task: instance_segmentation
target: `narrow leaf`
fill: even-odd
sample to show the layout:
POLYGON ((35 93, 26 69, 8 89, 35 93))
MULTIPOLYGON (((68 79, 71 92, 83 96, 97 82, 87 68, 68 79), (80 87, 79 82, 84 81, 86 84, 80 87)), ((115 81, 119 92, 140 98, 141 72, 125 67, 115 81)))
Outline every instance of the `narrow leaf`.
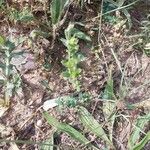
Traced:
POLYGON ((133 146, 133 150, 143 150, 143 149, 145 145, 146 144, 148 144, 146 143, 150 141, 150 130, 143 139, 134 147, 133 146))
POLYGON ((93 147, 94 149, 98 150, 97 148, 91 145, 89 140, 88 140, 78 131, 69 125, 65 123, 61 123, 57 121, 54 117, 49 115, 48 112, 44 112, 43 114, 48 123, 52 126, 63 132, 67 133, 69 135, 74 139, 75 139, 81 143, 87 145, 88 143, 88 145, 93 147))
POLYGON ((139 139, 140 138, 140 134, 145 125, 150 121, 150 114, 148 114, 146 115, 141 117, 137 119, 136 124, 135 122, 135 127, 129 139, 128 146, 128 147, 132 148, 136 143, 139 139))
POLYGON ((0 45, 4 45, 6 40, 5 39, 1 34, 0 36, 0 45))
POLYGON ((102 127, 93 117, 87 110, 87 109, 81 106, 79 108, 79 116, 81 121, 86 128, 97 136, 104 140, 105 141, 111 146, 113 146, 113 143, 108 139, 107 135, 104 131, 102 127))
POLYGON ((120 7, 124 5, 125 0, 119 0, 118 5, 118 7, 120 7))
POLYGON ((91 41, 91 38, 83 32, 75 28, 72 28, 71 32, 72 34, 73 35, 78 38, 86 41, 91 41))
POLYGON ((40 148, 40 150, 53 150, 55 146, 53 146, 54 144, 54 132, 52 133, 50 138, 44 142, 44 143, 40 148))
POLYGON ((5 64, 1 63, 0 64, 0 68, 4 70, 5 68, 5 64))
POLYGON ((126 17, 128 22, 128 26, 130 30, 132 26, 132 22, 130 13, 125 9, 122 10, 122 11, 126 17))
POLYGON ((69 1, 67 0, 52 0, 51 9, 51 14, 52 24, 54 24, 54 25, 58 23, 60 21, 62 13, 63 13, 64 7, 68 4, 65 4, 69 1))
POLYGON ((111 66, 109 70, 109 77, 107 81, 107 83, 104 91, 103 98, 104 99, 110 99, 108 100, 113 99, 114 99, 114 91, 113 82, 112 75, 112 71, 113 67, 112 69, 113 66, 111 66))
POLYGON ((25 53, 22 51, 18 52, 12 52, 11 54, 11 58, 14 57, 18 57, 19 55, 23 55, 25 53))

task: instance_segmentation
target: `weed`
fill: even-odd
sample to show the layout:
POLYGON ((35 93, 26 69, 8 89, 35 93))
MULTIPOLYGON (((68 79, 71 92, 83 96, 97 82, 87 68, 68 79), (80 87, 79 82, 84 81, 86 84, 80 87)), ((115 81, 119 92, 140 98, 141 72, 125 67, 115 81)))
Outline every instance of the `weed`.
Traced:
POLYGON ((0 63, 0 67, 2 71, 2 75, 0 76, 1 80, 2 84, 3 82, 5 94, 4 95, 4 106, 9 106, 10 100, 11 97, 14 90, 19 88, 21 83, 20 78, 20 77, 12 64, 11 63, 11 59, 21 54, 20 52, 16 52, 12 51, 15 49, 15 44, 8 40, 7 40, 2 36, 0 36, 0 46, 1 58, 2 58, 0 63))
POLYGON ((92 147, 93 147, 94 150, 98 150, 98 148, 91 144, 91 142, 85 138, 85 136, 74 128, 67 124, 58 122, 55 118, 51 116, 46 112, 43 113, 45 114, 43 114, 45 118, 52 127, 54 127, 59 130, 66 133, 72 137, 74 139, 80 142, 85 145, 92 147))
MULTIPOLYGON (((74 27, 72 22, 65 31, 65 38, 61 38, 62 43, 66 46, 66 56, 62 63, 66 69, 62 74, 65 79, 69 81, 77 92, 71 95, 49 100, 49 103, 51 100, 51 108, 58 106, 62 109, 70 108, 75 110, 78 118, 78 124, 83 127, 84 131, 80 131, 77 130, 72 126, 66 123, 62 123, 52 116, 51 116, 46 112, 44 112, 44 116, 49 124, 54 128, 50 137, 43 143, 39 143, 31 141, 20 141, 22 140, 14 141, 0 140, 0 141, 8 143, 18 142, 24 144, 32 144, 43 145, 40 149, 55 149, 54 134, 58 131, 64 132, 77 141, 96 150, 100 149, 115 149, 116 143, 121 139, 126 139, 126 142, 122 141, 121 145, 126 149, 133 150, 138 150, 143 149, 145 145, 150 139, 150 132, 146 133, 144 129, 150 120, 150 116, 149 114, 141 116, 136 114, 138 118, 133 118, 136 116, 126 116, 126 111, 129 115, 128 107, 124 106, 118 106, 118 103, 122 103, 117 100, 112 73, 113 68, 108 68, 108 79, 101 98, 102 105, 95 104, 94 111, 96 107, 100 108, 105 121, 101 124, 98 120, 94 118, 95 114, 94 113, 98 114, 98 118, 100 116, 99 112, 90 113, 83 105, 92 98, 89 94, 80 92, 81 88, 80 78, 81 76, 82 70, 79 66, 80 62, 85 58, 80 52, 79 42, 82 40, 90 42, 92 40, 86 34, 74 27), (92 134, 96 141, 93 145, 93 140, 88 140, 84 134, 85 130, 92 134), (124 126, 126 122, 129 126, 127 139, 123 132, 127 132, 124 126), (118 136, 114 135, 118 129, 119 131, 118 136), (97 139, 102 141, 98 142, 96 147, 97 139), (104 147, 97 147, 99 145, 104 147), (121 107, 121 113, 119 112, 121 107), (124 119, 124 123, 121 119, 124 119), (107 129, 107 132, 103 129, 107 129)), ((28 7, 23 7, 19 9, 18 7, 13 8, 17 3, 8 1, 8 5, 4 0, 0 0, 0 10, 2 13, 0 14, 1 22, 10 21, 15 24, 20 23, 28 23, 34 21, 43 27, 46 27, 46 30, 33 29, 29 36, 28 45, 32 44, 30 48, 37 50, 36 41, 38 42, 38 37, 43 37, 50 41, 48 45, 52 46, 47 50, 51 50, 50 53, 46 51, 47 46, 43 48, 41 43, 39 43, 40 48, 44 50, 44 57, 49 56, 54 49, 55 51, 54 45, 58 35, 62 34, 57 34, 60 29, 64 29, 63 25, 66 19, 70 14, 73 8, 69 9, 70 4, 72 5, 75 0, 55 0, 51 0, 50 13, 51 16, 48 16, 49 12, 47 9, 47 5, 44 5, 45 11, 46 22, 41 22, 35 19, 31 11, 28 7), (51 21, 47 19, 51 17, 51 21)), ((0 36, 0 81, 3 97, 0 101, 0 112, 2 107, 9 107, 11 98, 21 85, 21 78, 12 62, 12 58, 16 57, 23 52, 15 52, 16 46, 17 44, 11 40, 6 39, 2 36, 0 36)), ((126 22, 119 16, 122 14, 127 18, 129 27, 131 29, 132 23, 128 9, 129 10, 132 5, 140 0, 132 0, 128 1, 124 0, 103 0, 101 7, 102 7, 101 12, 98 17, 102 17, 115 27, 114 24, 118 25, 118 22, 121 25, 126 22), (115 12, 121 12, 118 17, 110 14, 115 12)), ((142 22, 141 42, 138 46, 143 50, 144 48, 144 52, 148 57, 150 54, 150 21, 148 16, 147 20, 142 22)), ((110 48, 111 52, 122 75, 122 80, 120 86, 122 93, 118 97, 123 100, 127 93, 124 89, 124 85, 126 89, 128 87, 123 84, 125 76, 123 70, 119 57, 121 56, 112 48, 110 48)), ((80 4, 81 8, 87 3, 92 6, 96 1, 88 0, 76 0, 80 4)), ((43 80, 42 83, 45 89, 53 93, 53 89, 49 85, 49 80, 43 80)), ((93 11, 92 8, 85 16, 86 20, 92 17, 98 18, 93 15, 93 11)), ((107 39, 103 40, 99 34, 99 44, 109 45, 107 39)), ((44 67, 49 71, 51 67, 48 59, 46 59, 44 67)), ((139 106, 133 105, 128 105, 134 109, 139 106)), ((92 19, 91 23, 92 27, 95 23, 92 19)), ((101 30, 101 20, 100 22, 99 31, 101 30)), ((49 1, 44 1, 45 4, 50 3, 49 1)), ((21 39, 22 40, 17 42, 20 43, 25 39, 21 39)), ((149 108, 149 98, 147 101, 149 108)), ((92 65, 93 61, 88 64, 92 65)), ((143 105, 146 106, 145 100, 143 105)), ((93 84, 93 82, 89 82, 89 84, 93 84)), ((100 100, 96 96, 96 100, 100 100)), ((38 4, 36 1, 34 5, 38 4)), ((110 64, 112 61, 106 63, 110 64)), ((78 23, 80 26, 82 23, 78 23)), ((107 55, 107 49, 105 54, 107 55)), ((48 106, 48 103, 44 104, 48 106)))
POLYGON ((77 95, 79 96, 72 96, 74 95, 70 96, 67 96, 61 97, 56 100, 56 103, 58 103, 58 105, 60 108, 64 108, 69 107, 69 108, 79 106, 77 105, 82 105, 86 103, 86 102, 90 102, 88 101, 92 98, 91 97, 88 93, 83 93, 81 92, 77 95))
POLYGON ((74 37, 73 37, 69 39, 68 44, 68 51, 67 51, 68 53, 67 60, 62 61, 62 63, 67 69, 64 73, 63 71, 63 75, 64 77, 69 79, 69 80, 72 84, 75 89, 77 89, 77 91, 80 91, 80 84, 78 80, 76 79, 80 76, 81 70, 82 69, 78 68, 78 65, 81 60, 82 61, 81 57, 82 56, 78 55, 77 54, 79 48, 78 43, 78 39, 77 39, 74 37))
MULTIPOLYGON (((130 136, 130 138, 128 142, 128 146, 130 149, 137 146, 136 145, 136 144, 140 137, 140 133, 144 132, 142 130, 145 126, 150 120, 150 114, 148 114, 143 116, 142 116, 137 119, 135 123, 135 127, 133 127, 133 130, 130 136)), ((143 145, 141 144, 140 144, 141 146, 143 145)), ((144 134, 146 135, 145 132, 144 134)), ((150 137, 149 138, 150 140, 150 137)))
POLYGON ((90 38, 82 32, 79 30, 75 28, 73 24, 70 24, 66 30, 65 31, 65 35, 66 39, 60 39, 67 48, 67 55, 66 60, 63 60, 62 63, 66 68, 66 72, 65 70, 63 73, 64 78, 69 80, 69 81, 77 91, 80 91, 80 83, 78 79, 80 76, 81 70, 78 65, 80 62, 84 60, 83 54, 82 56, 79 52, 79 50, 78 39, 82 39, 88 41, 90 41, 90 38))

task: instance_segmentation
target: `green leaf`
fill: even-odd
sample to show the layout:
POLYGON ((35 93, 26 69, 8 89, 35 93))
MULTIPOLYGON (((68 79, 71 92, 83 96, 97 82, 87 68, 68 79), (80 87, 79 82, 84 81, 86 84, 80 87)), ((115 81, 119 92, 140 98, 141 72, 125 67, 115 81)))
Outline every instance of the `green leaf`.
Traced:
POLYGON ((4 63, 0 63, 0 67, 4 72, 5 68, 5 64, 4 63))
POLYGON ((112 79, 108 79, 107 82, 107 84, 104 91, 103 98, 104 99, 112 100, 110 99, 112 99, 114 94, 113 91, 113 80, 112 79))
POLYGON ((123 5, 125 1, 126 0, 119 0, 118 5, 118 7, 124 6, 123 5))
POLYGON ((61 41, 64 45, 65 46, 67 47, 67 40, 63 38, 60 39, 61 41))
POLYGON ((37 30, 35 29, 31 31, 30 36, 34 41, 37 37, 42 36, 40 37, 48 38, 49 37, 49 33, 41 31, 42 30, 37 30))
POLYGON ((63 73, 63 77, 67 78, 66 79, 70 77, 70 73, 69 75, 68 71, 64 71, 63 73))
POLYGON ((51 9, 51 14, 52 24, 54 24, 54 25, 58 23, 60 21, 63 11, 65 7, 68 3, 70 1, 66 0, 52 0, 51 9))
POLYGON ((109 77, 107 81, 107 84, 104 91, 103 98, 104 99, 110 99, 108 100, 114 99, 114 89, 113 85, 112 72, 112 68, 110 68, 109 73, 109 77))
POLYGON ((72 28, 70 31, 71 34, 77 38, 87 41, 91 41, 91 38, 88 36, 83 32, 75 28, 72 28))
POLYGON ((52 126, 63 132, 67 133, 69 135, 74 139, 78 141, 83 144, 91 146, 95 149, 98 150, 98 149, 91 144, 90 145, 90 141, 85 138, 81 133, 69 125, 65 123, 61 123, 57 121, 54 117, 49 115, 48 112, 44 112, 43 114, 48 123, 52 126))
POLYGON ((20 21, 25 22, 31 22, 34 18, 32 14, 27 15, 29 14, 21 16, 20 17, 20 21))
POLYGON ((11 58, 14 57, 18 57, 19 55, 23 55, 25 53, 22 51, 18 52, 12 52, 11 54, 11 58))
POLYGON ((110 3, 115 6, 118 6, 118 3, 113 0, 104 0, 110 3))
POLYGON ((81 39, 87 41, 91 41, 91 38, 83 32, 75 28, 74 29, 74 24, 70 23, 68 27, 65 31, 66 40, 67 38, 68 40, 72 38, 70 37, 75 37, 79 39, 81 39))
POLYGON ((60 15, 61 11, 60 13, 61 5, 61 0, 52 0, 51 9, 51 15, 52 23, 55 24, 57 23, 60 18, 60 15))
POLYGON ((40 148, 40 150, 54 150, 54 146, 55 148, 54 143, 54 136, 55 132, 54 130, 51 134, 51 137, 49 139, 44 142, 44 143, 40 148))
POLYGON ((97 136, 104 140, 105 141, 111 146, 113 147, 113 143, 108 139, 107 135, 100 124, 96 121, 93 117, 87 110, 87 109, 81 106, 79 108, 79 117, 84 126, 88 129, 89 129, 89 131, 93 133, 97 136))
POLYGON ((128 147, 131 148, 135 145, 136 145, 136 143, 139 139, 140 138, 140 134, 145 125, 150 121, 150 113, 146 115, 141 117, 136 120, 135 127, 131 135, 130 136, 128 143, 128 147))
POLYGON ((150 141, 150 130, 146 135, 137 145, 133 147, 133 150, 143 150, 143 149, 145 145, 146 144, 148 144, 146 143, 150 141))
POLYGON ((132 26, 132 22, 130 13, 125 9, 122 10, 122 11, 126 17, 128 22, 128 26, 130 30, 132 26))
MULTIPOLYGON (((80 31, 75 33, 75 37, 76 37, 83 40, 87 41, 91 41, 91 38, 88 36, 83 32, 82 32, 79 30, 80 31)), ((77 28, 77 30, 78 30, 78 29, 77 28)))
POLYGON ((113 128, 116 116, 116 111, 115 113, 116 105, 115 101, 103 100, 103 112, 104 116, 107 121, 106 125, 108 126, 109 130, 109 137, 112 142, 113 140, 113 128))
POLYGON ((10 41, 6 41, 5 43, 6 47, 10 50, 8 51, 11 51, 15 49, 15 44, 10 41))
POLYGON ((0 45, 4 45, 6 41, 6 40, 1 34, 0 36, 0 45))
POLYGON ((3 84, 5 80, 5 77, 2 75, 0 75, 0 83, 3 84))

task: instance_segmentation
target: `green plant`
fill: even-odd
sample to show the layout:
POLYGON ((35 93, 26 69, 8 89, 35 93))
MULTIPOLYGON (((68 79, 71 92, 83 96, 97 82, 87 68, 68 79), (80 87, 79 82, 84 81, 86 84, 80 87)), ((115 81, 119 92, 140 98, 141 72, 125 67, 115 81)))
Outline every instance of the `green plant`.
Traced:
POLYGON ((129 30, 132 26, 132 23, 130 13, 128 11, 129 8, 133 5, 139 1, 139 0, 134 1, 132 2, 128 2, 126 6, 125 3, 127 1, 123 0, 119 0, 117 1, 111 0, 104 0, 103 9, 103 13, 102 15, 108 20, 112 22, 116 21, 118 20, 112 20, 115 18, 111 16, 111 18, 109 14, 113 12, 120 11, 124 14, 128 21, 129 30))
POLYGON ((21 83, 21 79, 19 75, 15 69, 13 65, 12 63, 11 65, 11 59, 16 56, 21 54, 23 52, 16 52, 12 51, 15 49, 15 44, 10 41, 6 39, 2 36, 0 36, 0 52, 1 54, 0 67, 2 71, 2 75, 1 73, 0 78, 1 82, 4 86, 4 98, 3 105, 7 107, 8 107, 10 103, 10 99, 12 95, 14 90, 20 87, 21 83))
POLYGON ((136 43, 134 45, 135 48, 139 49, 144 52, 147 56, 150 56, 150 14, 146 16, 148 17, 141 22, 141 26, 140 28, 141 30, 139 34, 138 33, 138 38, 136 43))
POLYGON ((57 26, 61 19, 63 12, 65 8, 68 4, 69 2, 69 0, 52 0, 51 6, 50 11, 51 9, 51 16, 52 24, 57 26))
POLYGON ((64 132, 69 135, 74 139, 78 141, 83 144, 93 148, 94 150, 98 150, 98 148, 91 144, 91 142, 85 138, 85 136, 78 131, 76 129, 65 123, 61 123, 56 120, 58 119, 56 119, 52 116, 51 116, 46 112, 43 113, 43 114, 48 123, 53 127, 57 128, 56 129, 61 131, 64 132))
MULTIPOLYGON (((94 134, 98 137, 102 139, 107 142, 109 146, 114 147, 112 143, 107 136, 107 135, 100 124, 95 120, 92 116, 84 107, 78 106, 77 109, 78 114, 81 122, 85 128, 89 130, 90 132, 94 134)), ((47 112, 44 112, 43 114, 45 118, 52 127, 56 128, 56 129, 66 133, 70 135, 72 138, 89 147, 93 147, 94 150, 98 150, 98 148, 91 144, 91 142, 87 140, 83 134, 75 129, 69 125, 65 123, 61 123, 57 121, 58 120, 53 117, 54 116, 50 116, 47 112)))
POLYGON ((81 105, 87 102, 91 99, 90 95, 87 93, 81 93, 81 92, 76 96, 71 95, 73 96, 67 96, 59 97, 56 101, 57 104, 58 102, 58 106, 62 108, 70 107, 68 108, 79 106, 77 105, 81 105))
POLYGON ((110 141, 110 140, 105 132, 102 127, 103 126, 99 124, 87 110, 87 109, 81 106, 79 106, 78 111, 80 120, 87 129, 94 134, 105 141, 106 141, 109 146, 114 147, 112 141, 110 141))
POLYGON ((114 89, 114 85, 113 81, 114 83, 112 76, 112 71, 113 67, 112 69, 113 66, 111 66, 109 70, 108 76, 107 83, 105 87, 104 92, 102 95, 103 103, 103 112, 105 119, 110 130, 109 131, 109 137, 110 141, 113 141, 113 127, 115 122, 116 116, 116 106, 118 101, 117 100, 115 96, 114 89))
MULTIPOLYGON (((118 107, 118 103, 121 103, 121 101, 117 100, 115 96, 113 84, 112 73, 112 68, 110 68, 109 77, 106 84, 104 92, 102 96, 103 106, 103 111, 104 117, 106 121, 105 125, 107 125, 109 132, 109 138, 113 143, 113 133, 116 129, 115 123, 116 123, 119 118, 121 118, 121 115, 127 122, 131 122, 128 119, 129 116, 118 114, 117 110, 116 108, 118 107)), ((150 140, 149 133, 150 132, 146 133, 145 134, 144 129, 148 124, 150 120, 150 114, 147 114, 143 116, 138 116, 138 118, 134 119, 130 130, 131 132, 129 136, 128 143, 127 147, 128 147, 129 150, 142 150, 147 142, 150 140), (141 133, 145 135, 145 137, 141 139, 141 133)), ((143 105, 142 101, 141 103, 134 104, 130 106, 130 108, 135 109, 144 105, 146 105, 146 100, 143 105)))
POLYGON ((145 126, 150 120, 150 114, 148 114, 143 116, 142 116, 138 118, 137 119, 135 123, 135 127, 134 125, 132 132, 128 141, 128 146, 131 150, 132 148, 136 150, 139 149, 139 150, 143 148, 145 145, 150 139, 149 133, 146 134, 144 133, 147 137, 148 134, 147 142, 143 142, 145 143, 144 145, 142 141, 143 139, 144 141, 144 137, 139 143, 139 145, 137 141, 139 141, 140 137, 140 134, 144 132, 142 131, 145 126), (138 148, 141 147, 140 149, 138 148))
POLYGON ((150 14, 146 17, 148 18, 144 21, 142 21, 142 28, 141 26, 142 32, 142 47, 144 47, 144 51, 146 55, 150 56, 150 14))
POLYGON ((52 0, 50 9, 51 15, 51 21, 52 31, 52 35, 53 41, 52 39, 52 44, 51 51, 52 49, 53 48, 56 37, 56 34, 57 32, 64 23, 66 19, 67 11, 65 13, 65 8, 67 8, 68 10, 70 3, 70 1, 68 0, 52 0), (64 15, 62 18, 63 13, 64 15))
POLYGON ((133 150, 142 150, 146 144, 150 141, 150 130, 141 141, 133 147, 133 150))
MULTIPOLYGON (((89 130, 89 131, 105 141, 106 141, 106 148, 110 147, 114 149, 115 149, 113 145, 113 137, 109 136, 111 138, 108 138, 108 136, 103 129, 103 125, 99 124, 93 117, 84 107, 80 106, 78 108, 78 112, 81 123, 83 123, 84 127, 89 130)), ((133 126, 132 133, 133 134, 130 134, 128 141, 128 149, 130 150, 134 149, 135 150, 142 150, 147 142, 150 140, 150 133, 145 134, 145 137, 141 139, 140 140, 141 134, 139 133, 141 133, 145 126, 150 120, 149 113, 148 115, 142 116, 136 120, 135 121, 135 126, 133 126)), ((111 134, 112 136, 112 132, 114 129, 114 125, 111 125, 109 128, 109 135, 111 134)), ((116 115, 111 115, 111 117, 114 121, 112 122, 116 122, 115 121, 118 116, 116 115)), ((110 115, 106 120, 107 123, 110 119, 110 115)), ((115 114, 114 111, 114 109, 113 108, 111 114, 115 114)))
MULTIPOLYGON (((104 15, 104 17, 103 17, 105 21, 110 22, 108 23, 113 24, 119 21, 120 19, 114 15, 113 15, 107 14, 109 15, 104 15)), ((105 1, 107 2, 104 1, 103 8, 103 13, 105 13, 114 9, 115 9, 114 5, 113 5, 109 2, 105 1)))
POLYGON ((79 50, 78 39, 82 39, 88 41, 90 41, 90 38, 82 32, 79 30, 75 28, 73 24, 70 24, 66 30, 65 31, 65 39, 62 38, 61 40, 63 43, 67 48, 67 53, 66 60, 63 60, 62 63, 66 68, 66 71, 63 72, 63 76, 66 77, 64 78, 69 80, 69 81, 77 91, 80 91, 80 83, 78 79, 80 76, 81 70, 78 65, 79 65, 80 62, 84 60, 83 54, 82 56, 79 52, 79 50))
POLYGON ((34 20, 34 17, 32 13, 29 9, 30 8, 24 7, 23 9, 19 11, 14 8, 11 8, 9 11, 9 12, 8 16, 11 21, 14 21, 14 23, 21 22, 26 23, 30 22, 34 20))

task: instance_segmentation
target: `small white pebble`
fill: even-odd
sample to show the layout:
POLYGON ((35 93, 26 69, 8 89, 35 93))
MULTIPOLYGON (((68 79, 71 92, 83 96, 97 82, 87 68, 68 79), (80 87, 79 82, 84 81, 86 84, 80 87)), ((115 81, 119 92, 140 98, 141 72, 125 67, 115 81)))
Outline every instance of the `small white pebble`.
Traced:
POLYGON ((39 128, 40 127, 42 126, 42 120, 38 120, 36 124, 39 128))

